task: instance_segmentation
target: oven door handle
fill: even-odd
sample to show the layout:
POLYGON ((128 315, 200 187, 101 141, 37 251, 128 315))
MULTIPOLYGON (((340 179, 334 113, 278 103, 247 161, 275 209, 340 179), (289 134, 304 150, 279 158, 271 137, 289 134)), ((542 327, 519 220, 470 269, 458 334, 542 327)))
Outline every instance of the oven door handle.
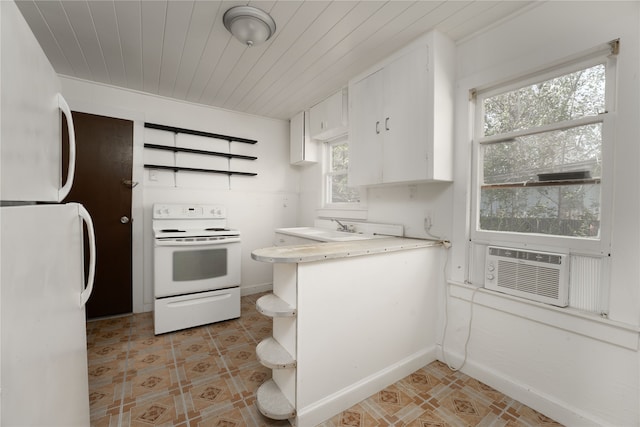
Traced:
POLYGON ((230 243, 238 243, 241 241, 239 237, 235 238, 229 238, 217 240, 199 240, 179 241, 167 239, 168 240, 158 239, 155 240, 155 246, 203 246, 222 245, 230 243))

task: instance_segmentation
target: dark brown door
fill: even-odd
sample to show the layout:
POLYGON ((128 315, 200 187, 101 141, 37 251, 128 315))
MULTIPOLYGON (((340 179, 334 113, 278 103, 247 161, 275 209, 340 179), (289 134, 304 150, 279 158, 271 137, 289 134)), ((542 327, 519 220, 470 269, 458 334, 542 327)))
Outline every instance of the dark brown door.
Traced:
MULTIPOLYGON (((87 304, 87 318, 93 318, 123 314, 132 312, 132 261, 131 192, 133 137, 133 122, 125 120, 83 113, 73 112, 76 138, 76 172, 72 189, 65 202, 77 201, 83 204, 91 215, 94 223, 96 238, 96 274, 93 292, 87 304)), ((67 147, 67 139, 66 126, 63 125, 63 147, 67 147)))

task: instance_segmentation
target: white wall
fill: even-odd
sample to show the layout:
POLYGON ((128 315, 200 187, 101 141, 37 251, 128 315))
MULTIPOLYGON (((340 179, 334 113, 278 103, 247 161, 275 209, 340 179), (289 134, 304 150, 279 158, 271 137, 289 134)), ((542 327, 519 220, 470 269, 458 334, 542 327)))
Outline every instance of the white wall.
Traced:
POLYGON ((134 161, 133 180, 142 183, 133 190, 133 218, 134 312, 151 311, 153 302, 151 208, 154 203, 206 203, 227 205, 228 226, 241 230, 242 236, 242 280, 241 287, 243 294, 270 289, 272 282, 271 265, 254 261, 250 256, 251 251, 260 247, 272 246, 274 228, 296 226, 299 186, 297 169, 289 165, 289 121, 276 120, 192 104, 62 77, 63 93, 72 110, 134 120, 134 161), (154 123, 258 140, 257 144, 243 148, 259 159, 244 165, 259 174, 255 177, 231 177, 191 174, 190 180, 174 181, 173 172, 162 172, 159 181, 149 181, 149 170, 143 169, 144 158, 151 156, 143 148, 145 131, 144 122, 154 123))
POLYGON ((614 168, 613 235, 611 263, 609 320, 567 309, 554 309, 539 304, 522 302, 480 290, 475 297, 473 323, 465 371, 495 387, 503 390, 527 404, 568 425, 640 425, 638 330, 640 315, 639 257, 640 253, 639 183, 640 95, 638 76, 640 70, 639 45, 640 2, 545 2, 458 45, 458 92, 456 101, 456 170, 453 200, 453 243, 449 273, 453 283, 450 288, 449 330, 446 349, 456 365, 460 363, 470 313, 471 287, 464 284, 468 262, 469 214, 469 171, 470 139, 468 93, 470 89, 489 85, 546 65, 618 38, 622 39, 618 60, 618 94, 614 164, 608 166, 614 168))
MULTIPOLYGON (((452 183, 420 183, 416 184, 395 185, 365 188, 367 217, 367 222, 400 224, 404 226, 405 237, 430 238, 434 236, 446 240, 451 238, 452 217, 451 213, 452 195, 452 183), (431 218, 430 236, 424 228, 426 215, 431 218)), ((312 226, 316 217, 324 215, 322 203, 322 169, 320 164, 301 167, 301 185, 300 194, 299 225, 312 226)), ((349 214, 345 213, 347 219, 349 214)), ((341 218, 338 213, 336 217, 341 218)))

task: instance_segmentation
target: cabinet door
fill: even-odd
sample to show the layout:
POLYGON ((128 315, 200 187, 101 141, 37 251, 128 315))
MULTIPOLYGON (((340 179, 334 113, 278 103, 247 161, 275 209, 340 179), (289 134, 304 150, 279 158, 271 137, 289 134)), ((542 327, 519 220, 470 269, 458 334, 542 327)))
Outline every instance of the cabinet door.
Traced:
POLYGON ((350 129, 349 152, 349 168, 348 177, 350 186, 358 186, 382 183, 382 137, 383 121, 382 114, 384 85, 383 80, 384 70, 381 70, 353 84, 350 89, 350 129))
POLYGON ((320 135, 321 135, 324 129, 324 124, 326 120, 327 110, 327 106, 324 101, 317 104, 310 108, 309 112, 310 118, 309 129, 310 137, 316 139, 320 135))
POLYGON ((342 90, 341 90, 310 109, 310 137, 319 140, 330 140, 348 132, 344 101, 345 97, 342 90))
POLYGON ((383 175, 382 179, 384 183, 405 182, 429 179, 428 164, 428 120, 427 108, 429 97, 427 92, 428 56, 427 46, 422 45, 393 62, 385 67, 384 86, 384 113, 381 125, 383 132, 383 175))

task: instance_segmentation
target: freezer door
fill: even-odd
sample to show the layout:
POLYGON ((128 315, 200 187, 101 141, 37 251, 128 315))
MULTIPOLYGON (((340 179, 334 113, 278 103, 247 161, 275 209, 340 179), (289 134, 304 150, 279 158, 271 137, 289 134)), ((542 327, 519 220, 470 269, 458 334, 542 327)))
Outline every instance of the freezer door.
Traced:
POLYGON ((82 206, 75 203, 61 205, 43 205, 0 208, 1 241, 0 246, 1 301, 0 306, 1 358, 1 425, 24 425, 89 426, 88 378, 85 315, 82 294, 85 287, 83 252, 83 223, 81 217, 82 206))
POLYGON ((13 1, 0 1, 1 14, 0 39, 2 56, 0 77, 1 81, 1 114, 0 174, 0 199, 6 201, 35 201, 58 202, 63 200, 72 186, 75 161, 75 134, 68 104, 60 94, 61 86, 59 79, 16 5, 13 1), (61 119, 60 110, 65 114, 69 128, 69 165, 64 187, 63 182, 61 119))

